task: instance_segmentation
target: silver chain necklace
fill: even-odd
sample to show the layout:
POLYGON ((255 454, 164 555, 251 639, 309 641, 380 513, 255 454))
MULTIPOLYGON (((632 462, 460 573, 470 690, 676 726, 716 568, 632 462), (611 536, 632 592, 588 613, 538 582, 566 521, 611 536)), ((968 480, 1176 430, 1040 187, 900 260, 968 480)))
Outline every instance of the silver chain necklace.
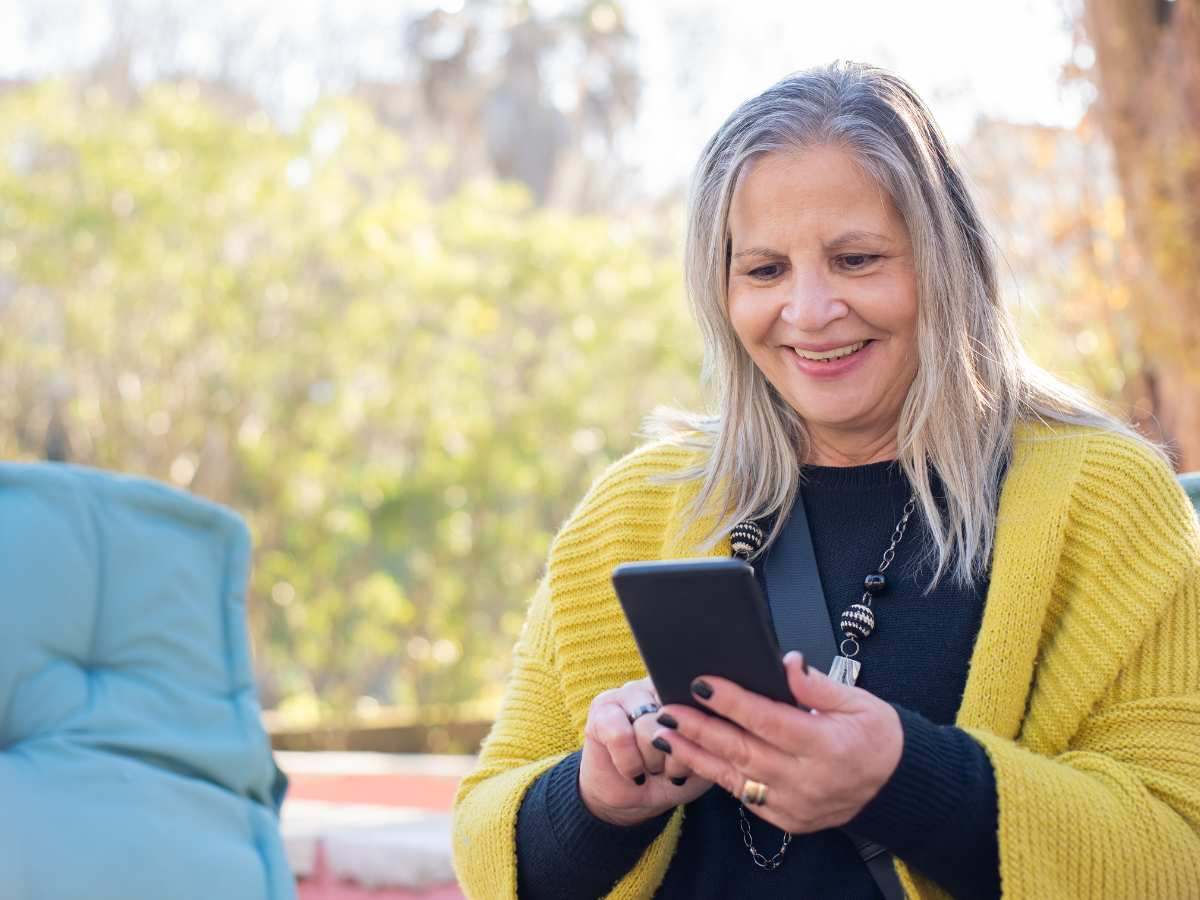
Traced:
MULTIPOLYGON (((915 510, 917 499, 915 492, 908 500, 894 529, 889 547, 885 550, 876 573, 868 574, 864 580, 864 592, 859 602, 850 606, 842 613, 839 624, 844 638, 839 647, 841 655, 835 658, 828 676, 838 682, 853 686, 861 670, 861 664, 856 658, 860 650, 860 641, 867 639, 874 629, 875 621, 871 601, 886 588, 885 572, 894 560, 896 548, 904 534, 909 520, 915 510)), ((755 847, 744 803, 738 802, 739 827, 744 844, 756 866, 768 870, 780 868, 793 837, 792 832, 785 832, 780 849, 769 858, 755 847)), ((761 548, 765 538, 762 530, 755 522, 741 522, 730 531, 732 555, 746 560, 761 548)))

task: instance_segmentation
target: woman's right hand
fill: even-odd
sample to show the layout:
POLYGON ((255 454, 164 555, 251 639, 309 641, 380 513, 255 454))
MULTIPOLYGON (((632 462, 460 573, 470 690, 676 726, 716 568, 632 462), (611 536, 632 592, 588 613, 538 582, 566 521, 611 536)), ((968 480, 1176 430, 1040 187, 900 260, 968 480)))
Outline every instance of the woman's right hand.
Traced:
POLYGON ((645 704, 660 704, 650 678, 645 678, 599 694, 590 705, 585 730, 579 778, 581 797, 592 814, 609 823, 628 826, 648 820, 675 806, 688 803, 705 793, 712 786, 650 743, 658 728, 657 713, 644 714, 631 724, 628 716, 645 704))

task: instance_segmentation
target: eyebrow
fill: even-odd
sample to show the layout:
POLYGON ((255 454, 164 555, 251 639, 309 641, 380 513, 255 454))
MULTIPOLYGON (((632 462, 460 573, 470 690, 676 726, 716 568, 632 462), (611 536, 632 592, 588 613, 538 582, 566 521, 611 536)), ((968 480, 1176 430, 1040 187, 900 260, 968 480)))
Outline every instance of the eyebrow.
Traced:
MULTIPOLYGON (((853 230, 844 233, 834 238, 825 245, 826 251, 836 251, 860 242, 873 240, 889 242, 889 238, 883 235, 863 230, 853 230)), ((750 247, 735 254, 732 259, 739 259, 743 257, 774 257, 787 255, 770 248, 762 247, 750 247)))

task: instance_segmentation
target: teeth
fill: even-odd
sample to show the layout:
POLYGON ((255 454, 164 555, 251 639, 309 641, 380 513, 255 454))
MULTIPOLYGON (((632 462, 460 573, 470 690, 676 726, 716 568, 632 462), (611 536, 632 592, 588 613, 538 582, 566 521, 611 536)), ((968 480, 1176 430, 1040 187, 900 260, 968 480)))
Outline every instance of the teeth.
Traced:
POLYGON ((816 361, 829 361, 847 356, 861 349, 865 345, 866 341, 860 341, 851 345, 822 352, 814 352, 802 350, 798 348, 793 348, 795 353, 805 359, 816 361))

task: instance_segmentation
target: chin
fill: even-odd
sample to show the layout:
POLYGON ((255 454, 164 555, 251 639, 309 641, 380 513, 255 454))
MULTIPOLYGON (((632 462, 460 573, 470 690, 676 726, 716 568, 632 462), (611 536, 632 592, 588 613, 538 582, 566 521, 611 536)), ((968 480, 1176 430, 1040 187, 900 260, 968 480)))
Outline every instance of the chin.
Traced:
POLYGON ((800 413, 801 417, 808 429, 816 428, 827 431, 852 432, 866 426, 861 417, 843 415, 835 417, 833 416, 807 415, 800 413))
POLYGON ((822 398, 823 402, 796 403, 789 400, 790 404, 807 426, 828 430, 850 432, 864 428, 870 428, 872 423, 878 418, 878 407, 870 404, 851 401, 834 402, 837 398, 822 398))

